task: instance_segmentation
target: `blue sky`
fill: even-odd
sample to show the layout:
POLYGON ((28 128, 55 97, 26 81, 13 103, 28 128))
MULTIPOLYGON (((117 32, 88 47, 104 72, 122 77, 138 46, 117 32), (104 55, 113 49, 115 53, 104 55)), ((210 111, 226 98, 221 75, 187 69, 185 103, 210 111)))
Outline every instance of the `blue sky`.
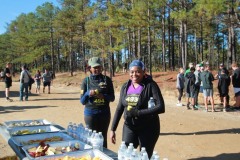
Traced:
POLYGON ((58 0, 0 0, 0 34, 2 34, 7 31, 6 30, 7 24, 9 24, 14 20, 22 13, 26 13, 35 12, 36 8, 46 2, 52 2, 55 6, 59 5, 60 4, 56 1, 58 0))

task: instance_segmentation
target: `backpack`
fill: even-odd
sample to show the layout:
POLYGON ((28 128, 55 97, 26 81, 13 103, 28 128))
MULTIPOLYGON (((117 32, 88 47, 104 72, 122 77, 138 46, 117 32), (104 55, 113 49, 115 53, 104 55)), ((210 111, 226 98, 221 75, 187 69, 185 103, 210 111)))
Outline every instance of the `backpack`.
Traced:
POLYGON ((188 73, 187 77, 188 79, 188 83, 191 87, 192 86, 195 84, 196 79, 194 74, 188 73))

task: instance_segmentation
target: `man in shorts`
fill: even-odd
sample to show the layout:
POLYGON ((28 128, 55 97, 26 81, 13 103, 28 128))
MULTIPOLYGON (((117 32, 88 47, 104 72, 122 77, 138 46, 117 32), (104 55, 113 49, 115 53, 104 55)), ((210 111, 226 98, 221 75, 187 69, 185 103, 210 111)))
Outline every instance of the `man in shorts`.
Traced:
POLYGON ((10 87, 12 86, 12 75, 10 70, 12 66, 12 63, 8 63, 7 62, 6 67, 4 71, 5 86, 5 91, 6 101, 12 102, 13 100, 9 98, 10 87))
POLYGON ((43 83, 43 93, 45 93, 45 87, 48 86, 48 94, 50 94, 50 88, 52 80, 52 76, 48 70, 49 69, 45 69, 45 73, 42 75, 43 83))
POLYGON ((212 81, 214 81, 214 77, 212 73, 210 71, 210 67, 211 66, 207 65, 206 64, 205 69, 200 75, 200 78, 203 84, 203 90, 204 100, 206 112, 208 112, 208 99, 210 99, 211 104, 212 108, 212 112, 215 112, 214 104, 213 93, 213 85, 212 81))

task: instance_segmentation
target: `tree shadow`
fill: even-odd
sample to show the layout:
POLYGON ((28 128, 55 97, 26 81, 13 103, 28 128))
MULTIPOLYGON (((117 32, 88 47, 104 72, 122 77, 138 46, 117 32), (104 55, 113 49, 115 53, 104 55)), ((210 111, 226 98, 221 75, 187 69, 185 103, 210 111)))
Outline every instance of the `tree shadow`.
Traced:
POLYGON ((25 110, 34 109, 44 108, 49 107, 59 107, 57 106, 6 106, 4 107, 0 106, 0 114, 4 114, 16 112, 25 112, 25 110))
POLYGON ((80 98, 53 98, 51 99, 33 99, 30 101, 36 101, 49 100, 80 100, 80 98))
POLYGON ((192 132, 190 133, 179 133, 175 132, 167 133, 160 133, 160 135, 194 135, 192 134, 196 135, 200 135, 213 134, 240 134, 240 128, 232 128, 230 129, 219 130, 207 131, 192 132))
POLYGON ((64 93, 66 92, 62 93, 54 93, 56 92, 50 94, 79 94, 80 96, 80 92, 72 92, 64 93))
MULTIPOLYGON (((15 97, 19 97, 19 91, 11 91, 11 89, 9 93, 10 93, 9 97, 10 95, 10 98, 15 97)), ((5 91, 0 91, 0 97, 5 97, 5 91)), ((35 94, 31 92, 32 93, 27 94, 30 96, 28 97, 33 96, 39 96, 39 94, 35 94)), ((25 96, 25 93, 24 94, 25 96)))
POLYGON ((218 155, 214 157, 206 157, 194 158, 188 159, 191 160, 240 160, 240 152, 238 153, 225 153, 218 155))

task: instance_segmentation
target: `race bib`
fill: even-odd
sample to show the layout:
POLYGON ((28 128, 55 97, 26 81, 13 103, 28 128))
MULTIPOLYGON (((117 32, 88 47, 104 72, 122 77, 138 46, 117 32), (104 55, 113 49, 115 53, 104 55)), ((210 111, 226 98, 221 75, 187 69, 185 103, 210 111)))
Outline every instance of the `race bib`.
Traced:
POLYGON ((126 100, 129 106, 136 106, 139 100, 139 95, 137 94, 129 94, 128 96, 127 94, 126 100))
POLYGON ((105 104, 105 100, 103 99, 98 98, 94 98, 93 104, 94 103, 96 105, 101 106, 99 105, 104 105, 105 104))

